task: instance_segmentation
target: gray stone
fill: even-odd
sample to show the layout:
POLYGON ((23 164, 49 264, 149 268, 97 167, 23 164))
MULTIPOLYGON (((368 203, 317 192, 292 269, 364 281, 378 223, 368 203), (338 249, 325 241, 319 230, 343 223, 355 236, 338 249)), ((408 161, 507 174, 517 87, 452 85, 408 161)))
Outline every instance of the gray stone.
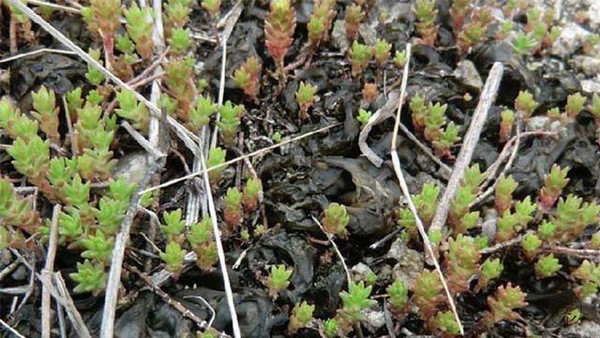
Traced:
POLYGON ((590 93, 600 93, 600 81, 592 79, 585 79, 587 80, 582 80, 580 83, 583 91, 590 93))
POLYGON ((119 159, 119 160, 115 167, 114 172, 115 178, 123 177, 127 183, 138 183, 143 177, 145 173, 147 165, 147 156, 146 152, 135 152, 126 155, 119 159))
POLYGON ((527 124, 528 126, 528 130, 536 131, 539 130, 544 130, 545 128, 549 123, 549 118, 545 116, 541 115, 539 116, 534 116, 530 118, 527 124))
POLYGON ((382 328, 385 324, 385 315, 383 311, 374 310, 370 309, 366 309, 363 313, 365 316, 365 321, 367 325, 376 330, 377 329, 382 328))
POLYGON ((359 263, 352 267, 351 270, 354 280, 361 281, 365 281, 367 275, 373 272, 371 268, 365 264, 361 262, 359 262, 359 263))
POLYGON ((588 9, 587 14, 589 22, 590 27, 595 30, 599 28, 600 28, 600 1, 596 0, 590 0, 588 9))
POLYGON ((579 25, 575 23, 568 23, 563 27, 559 36, 554 43, 551 50, 551 54, 563 57, 567 57, 574 53, 577 49, 581 47, 587 38, 590 33, 579 25))
POLYGON ((462 84, 471 89, 479 91, 483 88, 483 82, 475 66, 472 61, 468 60, 463 60, 457 64, 457 68, 455 70, 453 74, 462 84))
POLYGON ((391 248, 387 255, 388 257, 396 259, 399 262, 393 268, 393 272, 394 280, 399 280, 405 283, 407 286, 412 287, 418 274, 424 269, 424 259, 423 254, 412 249, 407 248, 402 240, 398 239, 393 243, 391 248))
POLYGON ((332 41, 335 47, 339 48, 341 53, 344 54, 347 52, 350 46, 347 38, 346 31, 344 24, 344 20, 338 20, 334 22, 333 29, 331 35, 332 41))
POLYGON ((578 55, 573 58, 574 65, 583 71, 586 75, 593 76, 600 74, 600 58, 591 57, 591 56, 578 55))
POLYGON ((570 336, 586 338, 591 338, 600 337, 600 324, 587 320, 585 320, 580 323, 574 325, 564 329, 560 332, 559 336, 570 336))

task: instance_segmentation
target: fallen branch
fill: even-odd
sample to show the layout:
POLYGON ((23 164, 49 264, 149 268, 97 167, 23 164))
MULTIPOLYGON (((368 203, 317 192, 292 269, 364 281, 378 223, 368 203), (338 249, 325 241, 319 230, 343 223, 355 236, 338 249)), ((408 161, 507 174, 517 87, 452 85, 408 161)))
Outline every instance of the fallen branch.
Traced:
MULTIPOLYGON (((58 240, 58 222, 61 209, 61 205, 58 204, 54 206, 51 222, 47 256, 44 268, 41 272, 42 278, 50 281, 50 276, 53 272, 54 262, 56 256, 56 252, 58 240)), ((41 333, 43 338, 50 338, 51 334, 50 307, 51 309, 51 296, 50 291, 44 283, 42 286, 42 304, 41 308, 42 314, 42 331, 41 333)))
POLYGON ((346 274, 348 286, 352 283, 351 275, 349 271, 348 267, 345 262, 345 260, 340 251, 337 245, 333 239, 333 236, 327 232, 325 230, 320 222, 313 216, 311 216, 313 220, 319 227, 323 233, 324 233, 328 240, 331 244, 339 259, 346 274))
POLYGON ((504 68, 502 63, 496 62, 491 69, 481 94, 479 102, 473 114, 472 120, 468 130, 464 138, 464 141, 456 160, 452 174, 444 192, 438 203, 437 209, 429 230, 431 232, 440 232, 445 224, 450 206, 450 203, 463 177, 465 172, 471 161, 473 153, 477 144, 488 114, 489 109, 494 101, 502 78, 504 68))
POLYGON ((394 170, 399 182, 400 187, 409 207, 415 218, 416 225, 424 243, 425 250, 430 257, 440 278, 443 287, 449 304, 459 328, 460 334, 464 336, 464 329, 458 314, 456 307, 445 278, 436 257, 429 239, 411 196, 405 179, 401 167, 400 161, 397 152, 397 139, 400 123, 402 106, 405 100, 409 66, 411 57, 411 45, 407 43, 406 48, 407 61, 404 68, 400 96, 398 103, 395 119, 394 129, 391 146, 391 156, 394 170))

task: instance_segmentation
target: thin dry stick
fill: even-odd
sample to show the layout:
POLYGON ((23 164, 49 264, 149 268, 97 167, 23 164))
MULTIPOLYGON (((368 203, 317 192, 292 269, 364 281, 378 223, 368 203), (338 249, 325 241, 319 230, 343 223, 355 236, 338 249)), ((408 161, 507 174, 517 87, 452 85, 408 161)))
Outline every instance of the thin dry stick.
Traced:
POLYGON ((297 136, 281 142, 255 151, 250 153, 211 167, 206 169, 202 169, 198 171, 163 183, 157 186, 149 188, 140 192, 142 194, 166 187, 192 178, 222 167, 225 167, 231 164, 237 163, 237 162, 269 151, 280 147, 290 143, 295 142, 318 133, 323 132, 339 125, 341 123, 335 123, 325 127, 297 136))
POLYGON ((196 295, 191 295, 189 296, 185 296, 182 298, 187 299, 197 299, 201 301, 210 311, 211 313, 211 317, 209 321, 208 322, 206 327, 209 328, 211 327, 216 317, 216 313, 214 309, 203 297, 196 295))
POLYGON ((496 62, 491 69, 481 94, 479 102, 474 112, 472 120, 464 139, 463 145, 456 160, 452 174, 443 195, 439 201, 437 209, 429 230, 431 232, 440 232, 445 224, 447 218, 451 200, 454 196, 457 189, 471 160, 474 151, 477 144, 490 107, 495 100, 496 96, 502 77, 504 68, 502 63, 496 62))
POLYGON ((600 250, 586 249, 577 249, 559 246, 548 246, 541 249, 545 252, 561 254, 574 256, 582 258, 589 258, 597 260, 600 258, 600 250))
POLYGON ((443 162, 437 157, 433 154, 429 148, 421 142, 418 139, 408 128, 401 123, 399 127, 402 132, 422 150, 424 154, 428 156, 433 161, 442 169, 442 174, 445 175, 445 178, 451 176, 452 168, 443 162))
POLYGON ((524 234, 510 240, 503 242, 497 244, 491 247, 480 250, 479 253, 483 255, 488 254, 501 250, 505 248, 519 243, 525 238, 526 234, 524 234))
POLYGON ((81 10, 76 8, 60 5, 53 3, 49 3, 44 1, 36 0, 26 0, 26 2, 34 5, 42 7, 46 7, 56 9, 67 12, 76 14, 80 14, 81 10))
POLYGON ((86 338, 91 338, 91 336, 86 325, 85 324, 70 295, 60 272, 58 272, 53 274, 54 279, 54 283, 56 287, 55 290, 62 298, 64 302, 63 306, 64 306, 76 332, 78 333, 79 337, 86 338))
POLYGON ((459 328, 460 334, 464 336, 464 329, 460 319, 452 296, 440 266, 436 258, 430 241, 419 216, 415 205, 412 199, 402 171, 401 166, 397 152, 397 138, 400 124, 402 107, 405 99, 408 76, 408 72, 411 56, 411 45, 407 43, 406 48, 407 61, 405 65, 402 80, 400 97, 396 114, 394 129, 391 146, 391 154, 394 170, 399 182, 400 187, 410 209, 414 216, 418 230, 423 240, 425 248, 432 261, 439 276, 449 304, 459 328))
POLYGON ((106 291, 102 321, 102 328, 100 333, 100 337, 105 338, 113 338, 115 320, 117 299, 118 299, 120 279, 122 270, 122 265, 133 219, 138 209, 138 205, 142 196, 139 192, 147 185, 150 179, 164 164, 164 160, 149 157, 148 162, 148 167, 142 179, 138 182, 139 186, 138 190, 131 199, 130 204, 121 225, 120 231, 116 236, 112 256, 106 291))
POLYGON ((210 187, 209 177, 206 168, 205 158, 202 149, 200 149, 201 167, 203 171, 204 183, 207 190, 206 194, 208 201, 208 206, 209 212, 212 222, 213 230, 221 272, 228 306, 231 318, 233 331, 235 338, 241 338, 241 332, 240 330, 231 287, 226 264, 223 246, 221 240, 220 231, 218 225, 218 220, 210 187))
POLYGON ((14 260, 11 264, 6 267, 1 271, 0 272, 0 281, 1 281, 14 271, 16 268, 21 262, 21 258, 19 256, 18 258, 14 260))
MULTIPOLYGON (((50 229, 50 233, 48 245, 48 252, 44 268, 41 273, 42 277, 48 281, 50 280, 50 275, 52 274, 56 253, 58 238, 58 222, 61 209, 61 204, 56 204, 53 211, 50 229)), ((49 338, 51 335, 51 323, 50 319, 51 295, 47 287, 43 283, 42 288, 42 338, 49 338)))
POLYGON ((0 324, 6 328, 13 334, 19 338, 27 338, 21 334, 5 322, 1 319, 0 320, 0 324))
POLYGON ((39 54, 48 52, 49 53, 64 54, 69 55, 73 55, 77 54, 71 51, 56 49, 46 48, 42 48, 36 50, 16 55, 11 56, 0 60, 0 63, 3 63, 8 62, 27 57, 39 54))
POLYGON ((147 140, 136 130, 126 121, 122 121, 121 125, 138 143, 145 150, 154 158, 159 158, 166 157, 166 155, 156 148, 156 144, 152 143, 157 143, 158 137, 154 137, 154 142, 150 142, 147 140))
POLYGON ((319 227, 323 233, 324 233, 328 240, 332 245, 338 256, 346 274, 348 285, 350 285, 352 281, 350 272, 349 271, 348 267, 345 262, 345 260, 340 251, 337 245, 333 239, 333 236, 327 232, 325 230, 320 222, 313 216, 311 216, 313 220, 319 227))
POLYGON ((75 134, 74 134, 72 121, 70 116, 70 112, 68 107, 68 103, 66 99, 66 95, 63 95, 62 98, 63 105, 65 113, 66 123, 67 121, 68 138, 71 148, 72 155, 75 156, 77 153, 77 147, 75 134))

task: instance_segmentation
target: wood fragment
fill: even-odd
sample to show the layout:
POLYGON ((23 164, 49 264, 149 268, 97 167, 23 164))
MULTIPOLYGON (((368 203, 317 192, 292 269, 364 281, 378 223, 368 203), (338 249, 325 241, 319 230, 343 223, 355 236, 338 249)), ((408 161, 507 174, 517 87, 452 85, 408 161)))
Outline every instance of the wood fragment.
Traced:
POLYGON ((429 229, 430 232, 441 232, 442 229, 446 222, 451 201, 464 176, 464 174, 470 163, 488 114, 489 109, 495 100, 496 96, 502 77, 504 68, 502 63, 496 61, 491 69, 481 94, 479 102, 473 114, 471 123, 464 138, 463 144, 456 160, 451 177, 441 198, 440 198, 436 212, 429 229))
MULTIPOLYGON (((41 273, 43 279, 49 280, 50 276, 53 272, 54 263, 58 241, 58 222, 60 213, 62 206, 58 204, 54 206, 51 222, 47 256, 44 268, 41 273)), ((50 292, 44 283, 42 286, 42 305, 41 309, 42 313, 42 338, 50 338, 51 328, 50 312, 51 306, 51 296, 50 292)))

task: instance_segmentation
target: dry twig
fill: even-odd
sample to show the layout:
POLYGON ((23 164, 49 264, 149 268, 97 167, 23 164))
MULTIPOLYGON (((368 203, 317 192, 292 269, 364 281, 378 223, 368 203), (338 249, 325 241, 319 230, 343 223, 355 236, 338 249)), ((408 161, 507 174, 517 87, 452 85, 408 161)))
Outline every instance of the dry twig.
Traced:
POLYGON ((402 81, 400 96, 397 108, 391 147, 391 153, 392 161, 395 173, 398 179, 401 190, 407 202, 409 207, 415 218, 416 225, 424 243, 425 250, 430 257, 438 273, 449 304, 459 328, 461 335, 464 335, 464 330, 461 322, 452 296, 440 266, 435 256, 431 243, 425 230, 409 191, 407 184, 404 177, 398 155, 396 150, 397 146, 397 138, 401 117, 401 112, 403 104, 405 100, 409 66, 411 57, 411 45, 407 43, 406 48, 407 61, 405 65, 402 81))
POLYGON ((444 192, 438 203, 437 209, 429 230, 431 232, 438 232, 442 230, 447 218, 451 200, 453 198, 458 187, 470 162, 488 114, 489 109, 494 101, 502 78, 504 68, 502 63, 496 62, 491 69, 481 94, 479 102, 473 114, 472 120, 468 130, 464 138, 464 141, 456 160, 452 174, 444 192))
MULTIPOLYGON (((50 232, 48 246, 48 250, 44 268, 41 273, 42 276, 45 280, 50 281, 50 276, 53 272, 54 263, 58 241, 58 222, 61 209, 61 205, 58 204, 54 206, 50 228, 50 232)), ((51 330, 50 312, 51 304, 51 296, 50 292, 45 284, 43 284, 42 295, 42 338, 49 338, 51 330)))

